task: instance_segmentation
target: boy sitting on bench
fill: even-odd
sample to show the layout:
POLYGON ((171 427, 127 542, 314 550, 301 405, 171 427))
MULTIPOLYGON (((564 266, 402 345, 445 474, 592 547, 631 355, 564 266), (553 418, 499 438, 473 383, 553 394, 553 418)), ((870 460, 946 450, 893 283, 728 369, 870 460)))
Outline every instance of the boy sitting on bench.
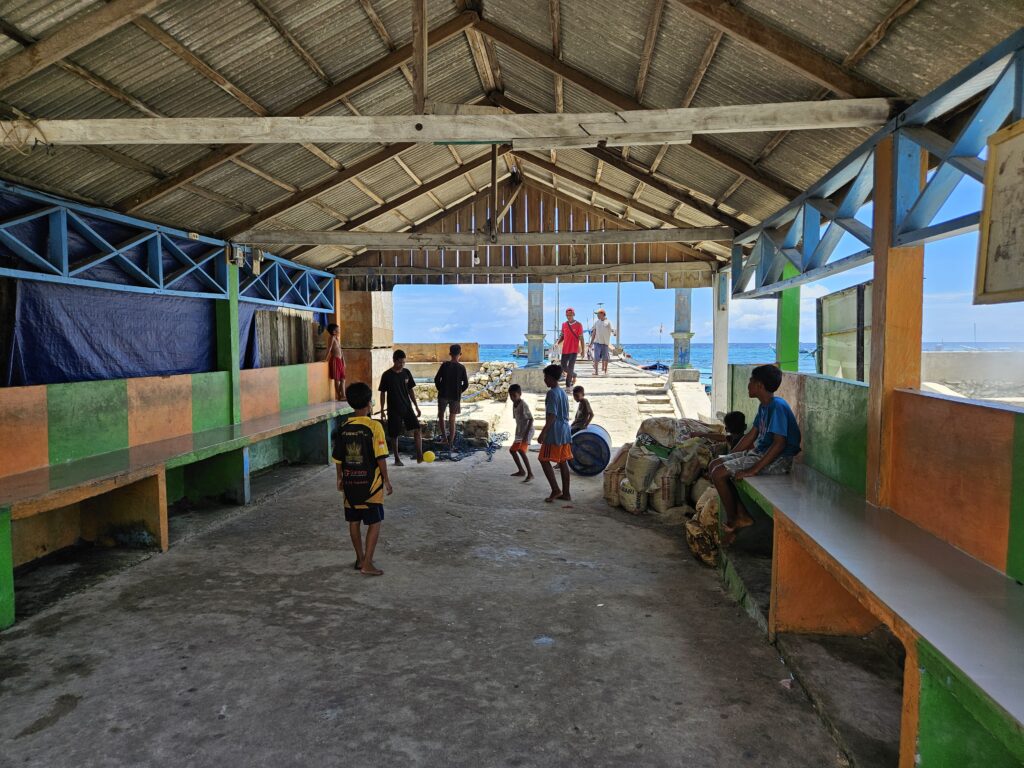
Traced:
POLYGON ((748 396, 757 399, 760 403, 752 428, 733 448, 733 452, 712 461, 708 467, 708 475, 719 494, 726 516, 723 543, 731 543, 739 529, 752 525, 754 521, 739 499, 735 487, 735 482, 758 474, 775 475, 789 473, 794 458, 800 451, 801 433, 793 412, 785 400, 774 395, 782 382, 782 371, 775 365, 762 365, 753 369, 748 384, 748 396))

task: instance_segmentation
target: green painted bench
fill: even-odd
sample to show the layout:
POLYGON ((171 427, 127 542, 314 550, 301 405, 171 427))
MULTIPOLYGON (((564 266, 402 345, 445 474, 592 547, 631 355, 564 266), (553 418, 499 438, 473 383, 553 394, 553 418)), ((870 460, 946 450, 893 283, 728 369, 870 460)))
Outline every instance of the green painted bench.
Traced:
POLYGON ((223 426, 0 477, 0 629, 14 623, 14 609, 12 523, 18 520, 31 547, 38 541, 39 555, 84 540, 107 544, 147 545, 165 551, 168 546, 168 471, 183 481, 183 494, 191 498, 222 496, 235 503, 244 504, 249 502, 249 448, 256 444, 281 435, 285 459, 295 463, 328 463, 330 459, 330 432, 335 418, 352 412, 347 404, 330 401, 298 407, 227 426, 223 426))
POLYGON ((768 621, 770 637, 782 632, 862 635, 884 622, 902 642, 907 652, 900 750, 900 766, 1020 766, 1024 759, 1024 585, 894 513, 868 504, 862 495, 799 463, 790 476, 757 476, 740 482, 743 492, 774 518, 771 602, 768 621))

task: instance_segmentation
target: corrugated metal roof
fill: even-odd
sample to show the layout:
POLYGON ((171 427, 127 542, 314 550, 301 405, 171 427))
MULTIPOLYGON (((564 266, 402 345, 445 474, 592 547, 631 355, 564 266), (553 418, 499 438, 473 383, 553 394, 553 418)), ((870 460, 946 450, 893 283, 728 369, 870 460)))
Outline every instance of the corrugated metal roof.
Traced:
MULTIPOLYGON (((166 0, 147 17, 269 111, 283 114, 326 86, 253 4, 246 0, 166 0)), ((853 70, 897 94, 920 96, 1024 24, 1024 4, 1017 0, 933 0, 898 20, 880 43, 853 70)), ((247 116, 253 112, 131 22, 76 52, 70 59, 158 113, 173 116, 247 116)), ((121 160, 80 148, 0 154, 0 175, 109 206, 210 152, 203 146, 113 146, 121 160), (130 167, 133 159, 153 169, 130 167)), ((562 60, 632 98, 653 0, 590 0, 561 3, 562 60)), ((335 83, 386 56, 388 49, 357 0, 264 0, 335 83)), ((286 190, 229 162, 191 179, 192 189, 182 188, 149 203, 139 213, 189 229, 215 233, 289 195, 286 190)), ((844 0, 825 5, 815 0, 739 0, 736 7, 840 62, 890 10, 891 0, 844 0)), ((692 104, 698 107, 814 98, 820 87, 728 36, 722 40, 692 104)), ((666 3, 642 100, 650 108, 678 107, 714 30, 678 3, 666 3)), ((143 113, 59 67, 51 66, 0 93, 0 101, 37 117, 137 117, 143 113)), ((759 166, 763 172, 799 188, 812 183, 868 135, 866 130, 792 132, 759 166)), ((470 103, 484 96, 466 36, 458 35, 430 50, 428 96, 438 102, 470 103)), ((718 200, 736 182, 737 174, 685 144, 668 148, 657 173, 706 201, 718 200)), ((295 145, 260 145, 246 151, 241 159, 287 184, 304 190, 336 173, 326 162, 295 145)), ((494 44, 507 95, 534 110, 554 111, 554 76, 511 49, 494 44)), ((40 36, 101 5, 97 0, 29 0, 0 4, 0 17, 29 35, 40 36)), ((509 0, 485 5, 486 18, 546 51, 552 50, 548 0, 509 0)), ((396 69, 349 96, 354 108, 365 115, 410 114, 413 93, 403 74, 396 69)), ((721 204, 724 211, 765 218, 785 201, 777 194, 747 180, 721 204)), ((359 175, 360 181, 384 200, 394 200, 417 186, 393 158, 359 175)), ((456 167, 452 155, 443 147, 420 145, 402 152, 402 160, 426 183, 456 167)), ((347 181, 319 196, 320 203, 348 219, 376 209, 379 205, 347 181)), ((410 42, 411 30, 408 0, 373 0, 373 6, 396 47, 410 42)), ((338 219, 309 201, 261 225, 317 229, 336 225, 338 219)), ((758 158, 772 134, 728 134, 707 140, 750 163, 758 158)), ((489 183, 488 168, 471 171, 473 187, 461 176, 434 191, 447 206, 489 183)), ((565 111, 606 111, 610 105, 571 82, 564 82, 565 111)), ((321 145, 320 149, 345 167, 379 150, 380 144, 321 145)), ((597 159, 582 151, 560 150, 557 164, 588 179, 594 178, 597 159)), ((526 162, 528 175, 584 201, 593 195, 526 162)), ((636 193, 637 180, 606 165, 601 183, 620 195, 636 193)), ((433 28, 459 13, 452 0, 429 0, 428 15, 433 28)), ((415 221, 436 213, 436 204, 423 195, 402 206, 401 213, 415 221)), ((648 186, 638 200, 666 213, 676 210, 678 201, 648 186)), ((338 261, 339 250, 320 247, 302 256, 312 264, 338 261)), ((370 222, 374 229, 407 227, 402 216, 391 212, 370 222)), ((632 147, 631 160, 649 168, 659 147, 632 147)), ((0 35, 0 61, 22 48, 0 35)), ((466 161, 486 151, 485 147, 461 146, 456 150, 466 161)), ((686 207, 679 215, 698 224, 711 221, 686 207)), ((345 116, 350 110, 338 101, 322 112, 345 116)), ((599 194, 595 203, 621 212, 622 206, 599 194)), ((633 219, 651 227, 660 222, 637 213, 633 219)))

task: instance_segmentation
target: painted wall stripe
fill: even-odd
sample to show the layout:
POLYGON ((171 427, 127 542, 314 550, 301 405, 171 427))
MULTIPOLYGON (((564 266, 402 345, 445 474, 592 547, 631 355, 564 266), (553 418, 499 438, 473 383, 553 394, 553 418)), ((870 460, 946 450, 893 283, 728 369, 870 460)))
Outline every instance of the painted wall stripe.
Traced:
POLYGON ((47 392, 49 451, 49 464, 57 464, 128 447, 128 401, 126 379, 83 382, 49 385, 47 392))
POLYGON ((1024 414, 1018 414, 1015 419, 1012 460, 1012 479, 1011 484, 1009 537, 1006 568, 1007 575, 1024 583, 1024 414))

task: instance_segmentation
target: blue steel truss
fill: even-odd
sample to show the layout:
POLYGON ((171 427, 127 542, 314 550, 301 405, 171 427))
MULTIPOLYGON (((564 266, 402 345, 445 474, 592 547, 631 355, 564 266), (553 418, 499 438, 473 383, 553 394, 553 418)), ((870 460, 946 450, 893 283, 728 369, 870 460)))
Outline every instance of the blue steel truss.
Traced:
POLYGON ((331 314, 334 310, 334 277, 332 273, 312 269, 264 252, 246 248, 245 261, 240 272, 239 296, 247 301, 331 314), (259 259, 260 268, 258 274, 254 273, 254 258, 259 259))
MULTIPOLYGON (((228 260, 232 245, 222 240, 159 225, 125 215, 76 203, 0 180, 0 277, 51 282, 131 292, 213 299, 229 299, 228 260)), ((255 281, 247 281, 252 276, 251 253, 239 279, 249 290, 244 300, 317 312, 334 312, 333 275, 265 253, 265 269, 255 281)))
POLYGON ((769 297, 783 290, 871 262, 872 229, 854 216, 874 197, 874 149, 883 138, 894 136, 895 167, 892 246, 916 245, 978 229, 981 210, 939 220, 942 207, 965 177, 984 183, 985 162, 981 157, 989 137, 1008 120, 1024 119, 1024 30, 1019 31, 889 122, 801 195, 760 224, 735 238, 732 263, 733 295, 737 298, 769 297), (936 121, 966 104, 974 105, 954 138, 948 139, 935 129, 936 121), (852 254, 833 259, 839 241, 848 234, 865 247, 852 254), (934 167, 922 185, 921 170, 925 152, 934 159, 934 167), (797 276, 781 279, 787 261, 797 269, 797 276), (753 246, 744 256, 743 245, 753 246))

